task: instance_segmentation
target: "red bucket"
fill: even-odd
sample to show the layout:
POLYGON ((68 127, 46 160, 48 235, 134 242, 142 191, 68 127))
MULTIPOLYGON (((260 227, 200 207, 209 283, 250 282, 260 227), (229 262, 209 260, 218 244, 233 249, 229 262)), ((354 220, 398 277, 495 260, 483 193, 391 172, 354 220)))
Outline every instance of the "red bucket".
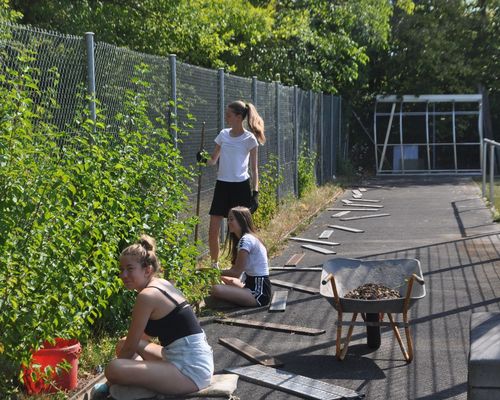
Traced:
POLYGON ((81 352, 81 346, 77 339, 66 339, 56 338, 53 345, 47 342, 45 342, 42 348, 34 353, 32 358, 31 365, 27 368, 23 366, 23 379, 26 389, 29 394, 44 393, 49 393, 61 390, 70 390, 76 388, 78 383, 77 375, 78 371, 78 359, 81 352), (65 360, 70 364, 71 368, 67 370, 56 367, 65 360), (44 377, 44 371, 47 366, 53 367, 53 371, 49 376, 44 377))

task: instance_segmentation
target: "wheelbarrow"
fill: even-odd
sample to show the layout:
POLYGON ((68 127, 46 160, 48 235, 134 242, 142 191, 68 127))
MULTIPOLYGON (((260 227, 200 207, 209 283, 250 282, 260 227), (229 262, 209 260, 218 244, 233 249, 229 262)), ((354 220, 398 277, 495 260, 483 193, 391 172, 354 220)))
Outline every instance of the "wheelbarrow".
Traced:
POLYGON ((323 264, 320 292, 337 311, 338 315, 337 325, 336 356, 337 360, 344 360, 348 347, 355 326, 367 326, 368 347, 378 348, 380 344, 380 326, 390 326, 397 340, 406 361, 411 362, 413 358, 413 344, 410 329, 410 322, 408 318, 408 311, 415 302, 426 296, 425 287, 419 260, 410 259, 366 260, 345 258, 333 258, 323 264), (375 299, 371 300, 347 298, 344 297, 348 292, 368 283, 373 283, 385 286, 398 291, 401 297, 392 299, 375 299), (400 326, 404 327, 407 345, 407 350, 403 343, 399 330, 400 326), (350 326, 342 348, 342 326, 350 326), (343 313, 353 313, 351 322, 343 322, 343 313), (396 322, 393 314, 402 313, 403 323, 396 322), (364 322, 356 322, 358 315, 362 316, 364 322), (388 316, 389 322, 383 322, 384 314, 388 316), (414 286, 415 281, 420 284, 414 286))

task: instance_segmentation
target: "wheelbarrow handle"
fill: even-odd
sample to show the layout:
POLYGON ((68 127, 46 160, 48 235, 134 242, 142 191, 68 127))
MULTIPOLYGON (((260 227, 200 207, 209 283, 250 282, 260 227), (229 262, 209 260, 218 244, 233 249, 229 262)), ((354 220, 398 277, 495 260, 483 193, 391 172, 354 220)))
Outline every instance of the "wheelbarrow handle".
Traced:
POLYGON ((326 277, 326 278, 321 281, 322 285, 325 285, 329 282, 334 278, 333 274, 329 273, 326 277))
POLYGON ((403 314, 405 319, 406 317, 406 313, 409 307, 409 304, 411 296, 413 286, 413 282, 416 281, 420 284, 422 285, 424 284, 424 280, 420 277, 414 273, 413 273, 411 277, 409 278, 408 282, 406 295, 404 300, 403 309, 403 314))
POLYGON ((412 273, 412 277, 420 284, 423 285, 424 283, 424 279, 420 277, 414 273, 413 275, 412 273))

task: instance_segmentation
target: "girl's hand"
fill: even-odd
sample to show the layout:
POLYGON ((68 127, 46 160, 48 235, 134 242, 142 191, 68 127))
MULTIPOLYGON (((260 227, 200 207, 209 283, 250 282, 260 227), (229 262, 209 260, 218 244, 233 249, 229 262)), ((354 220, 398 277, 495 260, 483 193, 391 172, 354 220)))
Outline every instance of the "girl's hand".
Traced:
POLYGON ((206 165, 210 157, 210 154, 204 149, 198 152, 197 151, 196 158, 198 163, 202 165, 206 165))
POLYGON ((252 194, 251 204, 250 205, 249 209, 252 214, 257 210, 259 205, 258 198, 259 192, 256 190, 254 190, 252 194))

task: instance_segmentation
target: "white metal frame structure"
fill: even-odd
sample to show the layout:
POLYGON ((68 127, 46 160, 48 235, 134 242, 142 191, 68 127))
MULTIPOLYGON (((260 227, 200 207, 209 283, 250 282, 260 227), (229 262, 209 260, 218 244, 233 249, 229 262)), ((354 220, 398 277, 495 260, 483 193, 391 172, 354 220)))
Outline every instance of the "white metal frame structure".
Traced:
MULTIPOLYGON (((376 99, 374 117, 374 133, 375 155, 377 174, 390 174, 394 175, 413 174, 480 174, 483 157, 483 135, 482 94, 442 94, 440 95, 405 95, 401 96, 393 95, 378 95, 376 99), (462 141, 457 139, 457 118, 477 118, 477 130, 461 136, 467 136, 469 140, 462 141), (451 125, 447 132, 440 132, 440 139, 436 139, 436 127, 440 121, 451 125), (405 139, 404 124, 413 126, 413 137, 405 139), (382 124, 380 120, 389 118, 384 136, 377 131, 382 124), (425 118, 425 128, 419 130, 423 122, 417 123, 414 117, 419 118, 425 118), (399 131, 395 131, 393 125, 395 118, 399 121, 399 131), (405 107, 418 109, 415 111, 406 111, 405 107), (440 162, 439 157, 446 157, 446 162, 440 162), (456 108, 457 103, 461 103, 459 109, 456 108), (380 107, 386 110, 379 111, 380 107), (447 140, 442 140, 443 135, 447 140), (390 105, 390 111, 386 111, 390 105)), ((468 124, 461 120, 460 126, 468 124)))

